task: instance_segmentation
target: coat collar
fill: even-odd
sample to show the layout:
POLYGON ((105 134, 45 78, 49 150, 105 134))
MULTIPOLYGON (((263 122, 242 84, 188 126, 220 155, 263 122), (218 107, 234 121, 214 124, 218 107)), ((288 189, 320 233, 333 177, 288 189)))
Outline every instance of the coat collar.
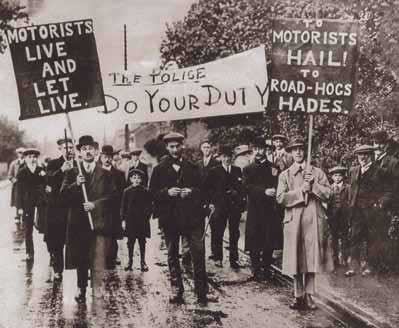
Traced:
MULTIPOLYGON (((303 167, 303 172, 306 168, 306 163, 304 162, 300 165, 299 165, 294 162, 288 169, 291 174, 295 176, 299 173, 300 169, 300 167, 303 167)), ((313 171, 313 167, 311 164, 308 169, 309 172, 313 171)))

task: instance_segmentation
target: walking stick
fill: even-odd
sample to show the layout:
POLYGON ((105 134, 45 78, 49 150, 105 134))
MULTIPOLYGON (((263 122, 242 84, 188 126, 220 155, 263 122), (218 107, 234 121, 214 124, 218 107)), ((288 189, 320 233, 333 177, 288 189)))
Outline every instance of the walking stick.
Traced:
POLYGON ((203 235, 201 239, 202 242, 204 240, 207 233, 208 228, 210 224, 210 222, 212 219, 214 211, 211 211, 211 212, 208 217, 208 221, 205 227, 203 235))

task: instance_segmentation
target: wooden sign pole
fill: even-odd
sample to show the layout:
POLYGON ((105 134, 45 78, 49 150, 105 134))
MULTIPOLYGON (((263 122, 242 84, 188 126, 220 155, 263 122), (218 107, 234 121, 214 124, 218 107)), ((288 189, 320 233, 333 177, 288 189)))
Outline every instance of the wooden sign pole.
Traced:
MULTIPOLYGON (((75 154, 77 154, 78 150, 77 151, 76 141, 74 137, 71 121, 68 112, 65 112, 66 116, 67 124, 70 134, 75 150, 75 154)), ((87 192, 85 184, 81 184, 82 189, 85 203, 89 201, 88 200, 87 192)), ((92 230, 94 230, 93 220, 92 217, 91 212, 87 212, 91 229, 92 230)), ((79 175, 83 175, 81 165, 79 159, 76 159, 79 175)))
MULTIPOLYGON (((312 144, 313 126, 314 117, 313 114, 310 114, 309 117, 308 137, 307 159, 306 162, 306 169, 308 172, 311 164, 311 158, 312 144)), ((308 203, 309 193, 306 193, 305 196, 305 205, 309 204, 308 203)))

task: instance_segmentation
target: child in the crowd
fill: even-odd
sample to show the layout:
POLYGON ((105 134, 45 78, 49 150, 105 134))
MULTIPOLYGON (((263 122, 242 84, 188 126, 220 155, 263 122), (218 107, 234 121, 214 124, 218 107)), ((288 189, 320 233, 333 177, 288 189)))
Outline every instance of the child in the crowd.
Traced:
POLYGON ((132 271, 134 246, 136 239, 138 240, 140 249, 141 263, 141 271, 144 272, 148 271, 148 267, 145 261, 145 250, 146 238, 150 238, 150 222, 149 222, 152 210, 152 198, 148 190, 143 185, 145 174, 144 172, 138 169, 132 169, 130 178, 131 186, 125 189, 123 194, 121 208, 121 213, 122 219, 125 223, 125 234, 128 238, 128 253, 129 259, 128 266, 124 269, 127 271, 132 271))
POLYGON ((332 237, 333 257, 335 266, 340 265, 346 265, 346 253, 348 233, 348 225, 345 211, 344 210, 345 206, 347 185, 344 182, 344 177, 346 172, 346 168, 341 166, 336 166, 329 170, 333 182, 331 186, 333 192, 328 207, 328 220, 332 237))

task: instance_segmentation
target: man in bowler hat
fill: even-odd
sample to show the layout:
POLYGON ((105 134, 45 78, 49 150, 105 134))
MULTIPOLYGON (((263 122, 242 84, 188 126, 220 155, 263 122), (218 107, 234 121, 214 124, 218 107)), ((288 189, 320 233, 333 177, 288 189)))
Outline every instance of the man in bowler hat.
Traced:
POLYGON ((66 173, 61 190, 61 196, 69 208, 67 225, 66 248, 66 269, 77 269, 77 279, 78 293, 74 299, 79 303, 84 303, 86 299, 86 291, 88 283, 88 274, 90 269, 91 284, 94 293, 102 286, 103 272, 106 266, 106 260, 111 249, 113 228, 112 223, 112 201, 116 189, 111 174, 95 163, 95 144, 92 136, 86 135, 80 138, 77 147, 82 159, 82 174, 75 168, 66 173), (83 200, 82 184, 86 185, 88 201, 83 200), (92 215, 94 229, 92 230, 89 223, 88 212, 92 215))

